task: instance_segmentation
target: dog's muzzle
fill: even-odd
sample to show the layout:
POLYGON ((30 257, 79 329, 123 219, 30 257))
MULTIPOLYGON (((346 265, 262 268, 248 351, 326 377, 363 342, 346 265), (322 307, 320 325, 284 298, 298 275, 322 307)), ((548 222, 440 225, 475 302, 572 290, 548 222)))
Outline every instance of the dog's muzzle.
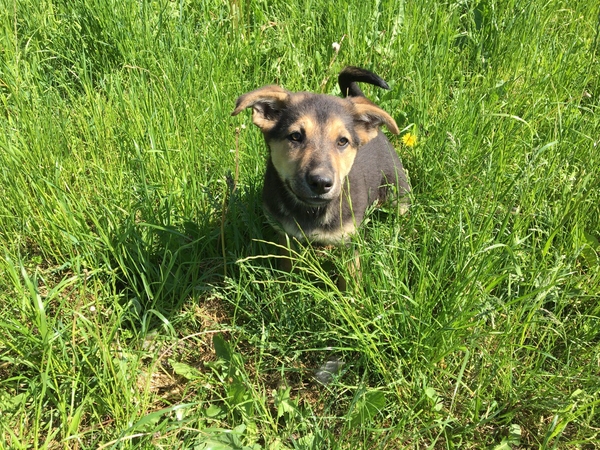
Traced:
POLYGON ((322 206, 330 202, 337 194, 336 182, 333 176, 325 172, 318 172, 314 171, 306 174, 303 178, 299 177, 286 184, 290 191, 298 201, 312 207, 317 207, 322 206))

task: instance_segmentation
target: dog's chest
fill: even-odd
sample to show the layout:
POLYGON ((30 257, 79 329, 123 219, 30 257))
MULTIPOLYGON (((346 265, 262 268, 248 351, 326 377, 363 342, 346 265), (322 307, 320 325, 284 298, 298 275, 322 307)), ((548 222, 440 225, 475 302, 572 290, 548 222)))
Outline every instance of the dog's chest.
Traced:
POLYGON ((337 245, 347 240, 356 230, 355 222, 351 219, 344 221, 342 216, 326 221, 326 215, 317 220, 309 221, 302 215, 291 213, 280 208, 274 212, 267 203, 263 203, 263 207, 267 220, 272 227, 280 233, 284 233, 299 240, 301 243, 305 241, 328 245, 337 245))

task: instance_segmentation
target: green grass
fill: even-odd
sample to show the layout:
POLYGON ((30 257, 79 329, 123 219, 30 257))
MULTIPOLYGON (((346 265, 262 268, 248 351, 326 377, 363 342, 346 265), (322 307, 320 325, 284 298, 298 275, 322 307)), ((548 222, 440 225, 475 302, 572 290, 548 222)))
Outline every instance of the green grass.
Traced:
POLYGON ((2 0, 0 10, 0 448, 388 449, 597 448, 600 428, 600 11, 592 1, 384 1, 369 2, 197 0, 2 0), (246 114, 230 118, 237 95, 274 82, 287 88, 337 94, 336 75, 347 64, 373 69, 391 84, 390 92, 366 88, 367 94, 395 117, 401 129, 416 133, 419 143, 411 149, 392 138, 409 172, 413 188, 411 213, 401 217, 395 210, 373 211, 353 244, 362 257, 362 274, 347 293, 337 291, 331 272, 345 272, 354 251, 300 248, 291 275, 273 269, 274 235, 261 215, 260 191, 267 152, 259 132, 246 114), (336 359, 345 363, 329 385, 316 383, 314 373, 324 362, 336 359), (332 42, 342 43, 337 55, 332 42))

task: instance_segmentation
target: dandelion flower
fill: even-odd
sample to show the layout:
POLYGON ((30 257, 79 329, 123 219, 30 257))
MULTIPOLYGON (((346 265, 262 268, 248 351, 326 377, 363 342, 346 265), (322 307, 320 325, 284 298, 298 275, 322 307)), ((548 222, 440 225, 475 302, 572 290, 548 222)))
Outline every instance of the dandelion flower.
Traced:
POLYGON ((416 135, 409 132, 402 136, 402 143, 407 147, 413 147, 415 146, 417 141, 417 137, 416 135))
POLYGON ((338 53, 340 49, 340 44, 336 42, 334 42, 333 44, 332 42, 332 47, 335 52, 338 53))

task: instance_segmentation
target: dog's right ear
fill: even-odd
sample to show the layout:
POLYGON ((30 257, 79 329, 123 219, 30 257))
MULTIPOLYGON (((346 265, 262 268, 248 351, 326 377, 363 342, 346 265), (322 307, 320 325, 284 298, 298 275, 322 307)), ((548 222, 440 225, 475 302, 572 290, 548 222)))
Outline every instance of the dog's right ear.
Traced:
POLYGON ((355 113, 355 118, 357 125, 356 132, 357 130, 362 146, 377 136, 380 125, 385 125, 392 134, 399 134, 399 129, 394 119, 386 112, 378 106, 366 98, 358 96, 351 96, 347 98, 353 104, 355 113))
POLYGON ((252 107, 253 111, 252 116, 253 123, 257 126, 264 132, 268 132, 276 123, 282 112, 288 104, 290 97, 290 93, 278 86, 272 84, 244 94, 237 99, 235 108, 231 115, 234 116, 238 114, 244 109, 252 107))

